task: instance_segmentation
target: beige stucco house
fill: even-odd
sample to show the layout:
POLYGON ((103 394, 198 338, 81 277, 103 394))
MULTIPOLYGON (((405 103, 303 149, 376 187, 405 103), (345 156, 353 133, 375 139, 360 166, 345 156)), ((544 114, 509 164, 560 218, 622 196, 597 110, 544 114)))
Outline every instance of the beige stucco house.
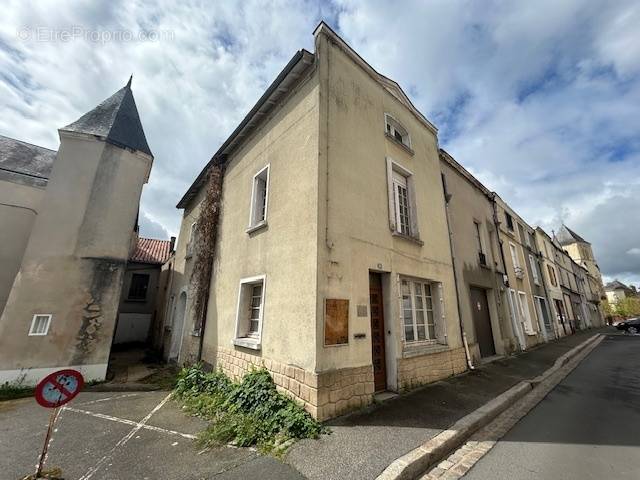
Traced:
POLYGON ((543 275, 548 295, 548 299, 552 314, 555 336, 560 338, 572 332, 570 328, 561 285, 561 275, 555 259, 558 254, 555 249, 560 249, 559 245, 555 244, 553 240, 541 227, 537 227, 535 231, 537 244, 540 248, 542 256, 542 265, 543 275))
POLYGON ((441 173, 436 129, 412 104, 396 83, 378 73, 323 22, 315 32, 315 53, 298 52, 188 190, 177 207, 184 209, 170 298, 172 345, 169 356, 181 362, 200 359, 237 377, 256 364, 269 368, 278 387, 306 404, 306 409, 319 418, 328 418, 371 402, 374 391, 401 391, 464 371, 467 366, 459 319, 441 173), (204 203, 207 174, 224 169, 214 258, 205 318, 196 318, 192 270, 198 261, 198 217, 204 203))
MULTIPOLYGON (((378 73, 323 22, 315 31, 315 52, 299 50, 213 157, 176 206, 184 212, 175 254, 167 264, 166 306, 163 310, 165 358, 182 364, 201 361, 236 378, 260 364, 270 371, 278 388, 300 401, 317 418, 326 419, 370 403, 376 391, 400 392, 461 372, 481 360, 522 350, 559 336, 544 267, 554 259, 541 250, 536 231, 438 145, 437 129, 418 111, 396 83, 378 73)), ((556 298, 562 299, 560 287, 555 287, 556 298)))
POLYGON ((452 248, 452 259, 455 269, 460 315, 463 322, 463 330, 474 364, 492 356, 512 353, 518 349, 516 326, 511 323, 508 308, 507 290, 504 282, 505 270, 498 240, 494 194, 490 191, 448 153, 441 149, 440 153, 442 174, 452 248))
POLYGON ((534 230, 512 209, 496 194, 496 214, 499 221, 499 236, 508 282, 507 296, 509 308, 520 349, 526 349, 539 343, 552 339, 555 335, 552 323, 552 315, 549 309, 549 303, 541 272, 540 253, 535 238, 534 230))
POLYGON ((132 247, 141 191, 150 173, 153 157, 147 144, 129 83, 105 101, 73 123, 59 130, 60 147, 57 153, 5 138, 0 143, 0 221, 2 225, 0 293, 0 383, 11 382, 35 383, 46 374, 62 367, 78 368, 88 380, 100 380, 105 378, 126 262, 132 247))

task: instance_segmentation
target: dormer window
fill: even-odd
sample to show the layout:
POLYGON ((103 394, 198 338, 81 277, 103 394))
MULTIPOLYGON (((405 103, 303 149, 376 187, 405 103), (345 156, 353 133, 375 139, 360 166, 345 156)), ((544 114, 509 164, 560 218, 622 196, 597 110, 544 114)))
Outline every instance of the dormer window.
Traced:
POLYGON ((402 144, 410 149, 411 145, 410 137, 408 131, 395 119, 391 116, 385 113, 385 130, 387 135, 396 141, 402 144))

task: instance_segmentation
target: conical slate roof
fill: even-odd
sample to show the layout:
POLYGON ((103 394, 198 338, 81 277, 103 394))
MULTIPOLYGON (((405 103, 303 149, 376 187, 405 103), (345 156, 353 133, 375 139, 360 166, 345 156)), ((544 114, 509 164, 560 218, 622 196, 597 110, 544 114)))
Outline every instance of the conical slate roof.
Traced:
POLYGON ((95 135, 102 137, 108 142, 116 146, 129 148, 153 156, 147 142, 131 89, 131 78, 127 85, 74 122, 60 130, 65 131, 95 135))
POLYGON ((567 227, 563 224, 556 234, 556 238, 561 245, 567 245, 579 242, 589 244, 589 242, 584 239, 576 233, 567 227))

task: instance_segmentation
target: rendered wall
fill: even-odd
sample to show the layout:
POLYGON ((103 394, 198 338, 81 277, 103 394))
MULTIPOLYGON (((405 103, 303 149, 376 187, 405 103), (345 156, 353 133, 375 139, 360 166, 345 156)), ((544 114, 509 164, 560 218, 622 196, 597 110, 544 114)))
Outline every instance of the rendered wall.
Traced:
POLYGON ((89 137, 61 133, 61 145, 38 217, 34 225, 22 263, 0 321, 0 381, 11 381, 26 375, 25 381, 33 384, 44 371, 69 366, 80 368, 89 379, 104 379, 113 334, 123 276, 138 208, 141 191, 151 166, 151 159, 89 137), (51 325, 47 336, 27 336, 33 314, 53 314, 51 325))
POLYGON ((1 315, 16 275, 18 273, 23 256, 44 192, 44 188, 40 187, 24 185, 8 181, 0 180, 0 315, 1 315))
MULTIPOLYGON (((406 352, 401 333, 398 274, 440 282, 443 288, 433 298, 443 314, 449 348, 456 349, 462 346, 460 334, 440 172, 436 135, 414 116, 409 109, 352 60, 336 43, 321 33, 315 42, 321 70, 320 108, 320 132, 318 220, 318 294, 316 310, 317 373, 372 366, 370 315, 358 316, 357 306, 369 306, 369 271, 382 272, 387 356, 387 382, 390 389, 398 389, 411 373, 400 369, 398 365, 406 352), (411 171, 415 177, 417 213, 422 244, 392 235, 390 228, 387 180, 387 156, 411 171), (347 345, 325 347, 323 341, 324 299, 349 299, 349 341, 347 345), (413 154, 385 136, 384 113, 389 113, 408 129, 411 135, 413 154)), ((420 355, 426 362, 429 354, 441 349, 442 345, 422 345, 420 355)), ((451 363, 444 377, 453 374, 456 367, 451 363)))

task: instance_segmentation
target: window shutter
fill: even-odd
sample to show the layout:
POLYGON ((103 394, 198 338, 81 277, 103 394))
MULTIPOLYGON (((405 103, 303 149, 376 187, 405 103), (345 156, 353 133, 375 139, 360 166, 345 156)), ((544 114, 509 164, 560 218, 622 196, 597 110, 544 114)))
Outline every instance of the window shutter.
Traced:
POLYGON ((395 202, 394 198, 393 175, 393 171, 391 159, 387 158, 387 172, 388 194, 389 218, 389 223, 391 231, 396 231, 396 225, 395 202))
POLYGON ((420 237, 417 218, 418 218, 417 211, 417 205, 415 192, 416 190, 413 175, 407 178, 409 199, 409 204, 410 212, 409 210, 410 222, 411 236, 415 238, 419 238, 420 237))
MULTIPOLYGON (((397 295, 398 315, 397 319, 398 323, 397 324, 400 331, 400 337, 404 344, 405 336, 404 330, 403 311, 402 293, 401 282, 401 278, 400 274, 396 274, 396 291, 397 295)), ((389 329, 394 328, 391 325, 389 329)))
MULTIPOLYGON (((439 299, 439 309, 437 317, 435 317, 435 331, 436 339, 437 343, 445 345, 447 344, 447 333, 445 312, 445 308, 443 294, 443 287, 441 283, 437 284, 437 288, 439 299)), ((434 286, 432 283, 432 288, 434 286)))

